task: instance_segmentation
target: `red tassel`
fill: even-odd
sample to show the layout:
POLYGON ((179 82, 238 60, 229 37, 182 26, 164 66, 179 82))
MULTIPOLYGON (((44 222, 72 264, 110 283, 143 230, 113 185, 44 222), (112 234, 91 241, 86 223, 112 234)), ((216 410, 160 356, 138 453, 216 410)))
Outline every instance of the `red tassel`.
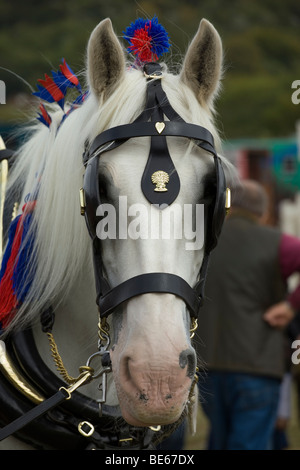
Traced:
POLYGON ((6 270, 0 284, 0 297, 1 301, 0 306, 0 320, 3 328, 5 328, 9 322, 10 317, 17 306, 17 298, 14 291, 13 286, 13 273, 15 265, 17 261, 18 254, 20 249, 22 238, 23 227, 22 220, 22 215, 19 219, 16 230, 15 238, 14 238, 12 246, 11 253, 6 266, 6 270))

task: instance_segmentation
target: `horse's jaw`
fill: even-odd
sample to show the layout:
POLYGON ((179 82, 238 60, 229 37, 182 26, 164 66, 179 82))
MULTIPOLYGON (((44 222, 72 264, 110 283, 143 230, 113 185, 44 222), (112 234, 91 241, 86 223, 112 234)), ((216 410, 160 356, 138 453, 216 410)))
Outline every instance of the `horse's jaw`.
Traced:
POLYGON ((123 418, 131 425, 140 426, 150 426, 171 424, 177 421, 186 407, 195 372, 196 360, 195 352, 190 343, 189 337, 183 324, 182 301, 169 294, 146 294, 130 301, 123 315, 122 325, 117 340, 111 350, 112 369, 119 402, 123 418))

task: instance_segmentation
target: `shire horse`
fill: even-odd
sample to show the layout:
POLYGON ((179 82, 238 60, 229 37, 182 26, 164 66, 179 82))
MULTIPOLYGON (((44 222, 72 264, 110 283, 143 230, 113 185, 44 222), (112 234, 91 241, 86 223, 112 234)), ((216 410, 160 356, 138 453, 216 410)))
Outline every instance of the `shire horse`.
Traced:
MULTIPOLYGON (((179 72, 171 73, 165 64, 150 63, 144 67, 127 62, 124 50, 112 27, 110 19, 104 19, 93 31, 88 42, 86 79, 89 93, 85 101, 62 121, 62 110, 55 104, 49 114, 52 123, 49 128, 39 123, 30 127, 30 136, 16 153, 7 193, 22 188, 22 197, 32 217, 27 237, 32 239, 28 254, 26 294, 22 302, 8 314, 1 339, 0 421, 2 428, 33 410, 37 410, 53 395, 61 394, 58 404, 25 423, 0 443, 2 449, 151 449, 188 415, 192 424, 195 420, 197 404, 196 368, 197 360, 191 341, 196 325, 196 315, 201 302, 209 252, 214 248, 224 220, 226 187, 224 171, 231 166, 219 153, 221 149, 220 138, 213 122, 214 100, 219 89, 222 70, 222 47, 220 37, 209 21, 203 19, 188 49, 179 72), (172 214, 173 200, 177 207, 204 205, 204 242, 196 250, 188 246, 188 235, 176 236, 176 227, 183 219, 172 214), (147 222, 154 213, 158 222, 170 215, 171 236, 165 236, 166 223, 158 236, 142 236, 147 222), (108 209, 114 207, 116 237, 108 236, 108 209), (124 200, 129 208, 125 218, 121 211, 124 200), (12 373, 7 364, 16 369, 12 373)), ((194 211, 190 229, 196 226, 194 211)))

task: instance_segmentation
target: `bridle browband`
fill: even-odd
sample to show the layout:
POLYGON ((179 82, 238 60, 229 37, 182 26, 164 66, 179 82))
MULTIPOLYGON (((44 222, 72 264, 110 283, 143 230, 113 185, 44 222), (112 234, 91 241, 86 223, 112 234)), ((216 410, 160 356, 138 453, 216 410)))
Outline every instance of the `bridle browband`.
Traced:
POLYGON ((119 305, 133 297, 147 293, 170 293, 182 298, 185 302, 192 318, 197 318, 199 309, 202 304, 206 274, 210 252, 216 246, 225 216, 226 185, 224 173, 221 162, 214 147, 214 140, 212 134, 203 127, 185 122, 171 106, 161 84, 162 72, 161 66, 156 63, 149 63, 144 66, 144 72, 147 79, 147 96, 145 109, 133 123, 110 128, 98 135, 86 149, 83 156, 83 162, 86 167, 82 191, 82 214, 84 214, 88 230, 93 242, 94 265, 97 295, 97 304, 99 308, 101 318, 105 318, 113 312, 119 305), (163 209, 175 200, 180 190, 180 182, 178 174, 169 153, 166 138, 171 136, 185 137, 194 141, 197 146, 212 154, 214 162, 216 185, 216 193, 208 208, 206 223, 206 231, 204 256, 196 285, 192 287, 181 277, 171 273, 157 272, 137 275, 114 287, 110 286, 103 273, 103 266, 100 241, 96 234, 96 226, 100 219, 96 215, 97 208, 102 204, 101 200, 98 177, 100 155, 119 147, 130 138, 150 136, 151 140, 150 152, 142 178, 141 185, 143 193, 151 204, 156 204, 158 209, 163 209), (168 183, 168 188, 162 192, 155 192, 153 184, 153 174, 159 171, 167 175, 168 183), (170 120, 165 122, 164 115, 170 120))

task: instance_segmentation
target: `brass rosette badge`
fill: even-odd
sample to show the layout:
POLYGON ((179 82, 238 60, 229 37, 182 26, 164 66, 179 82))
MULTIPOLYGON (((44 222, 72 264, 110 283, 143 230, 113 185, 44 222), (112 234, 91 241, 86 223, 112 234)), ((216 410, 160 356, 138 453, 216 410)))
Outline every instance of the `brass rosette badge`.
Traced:
POLYGON ((165 192, 169 190, 166 188, 166 184, 168 184, 169 180, 169 174, 161 170, 154 172, 151 177, 151 182, 157 186, 154 189, 154 191, 159 192, 165 192))

